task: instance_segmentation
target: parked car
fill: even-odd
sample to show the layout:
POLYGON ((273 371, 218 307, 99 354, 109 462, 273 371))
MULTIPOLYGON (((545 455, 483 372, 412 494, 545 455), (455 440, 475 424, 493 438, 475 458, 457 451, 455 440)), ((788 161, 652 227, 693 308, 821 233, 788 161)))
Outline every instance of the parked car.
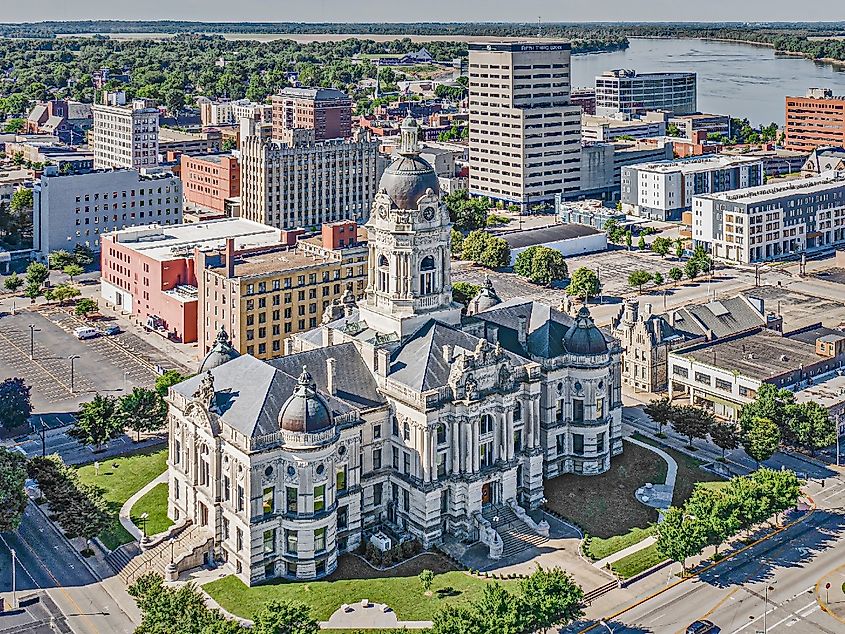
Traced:
POLYGON ((89 327, 79 327, 74 330, 75 336, 80 340, 91 339, 100 336, 100 331, 95 328, 89 327))
POLYGON ((708 620, 697 620, 689 625, 686 629, 686 634, 718 634, 720 630, 714 623, 708 620))
POLYGON ((103 335, 109 336, 116 335, 122 332, 121 328, 117 325, 111 325, 104 327, 101 331, 103 335))

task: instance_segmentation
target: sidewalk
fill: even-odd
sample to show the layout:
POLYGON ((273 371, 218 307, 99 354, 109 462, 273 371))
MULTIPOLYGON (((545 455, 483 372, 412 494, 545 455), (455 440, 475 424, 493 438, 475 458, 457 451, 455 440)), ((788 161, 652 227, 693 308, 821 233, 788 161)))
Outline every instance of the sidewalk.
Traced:
POLYGON ((132 508, 137 501, 159 484, 168 482, 168 472, 166 471, 147 484, 134 494, 124 503, 119 512, 119 519, 122 526, 132 535, 134 539, 140 541, 143 537, 142 531, 132 522, 130 514, 132 508))
POLYGON ((815 590, 816 599, 823 610, 839 621, 845 624, 845 591, 843 591, 843 584, 845 584, 845 564, 822 578, 816 585, 815 590), (830 589, 826 588, 826 584, 830 584, 830 589))
POLYGON ((644 549, 657 542, 657 538, 654 536, 649 536, 639 542, 623 549, 604 558, 593 563, 593 566, 603 569, 609 565, 634 553, 644 549))

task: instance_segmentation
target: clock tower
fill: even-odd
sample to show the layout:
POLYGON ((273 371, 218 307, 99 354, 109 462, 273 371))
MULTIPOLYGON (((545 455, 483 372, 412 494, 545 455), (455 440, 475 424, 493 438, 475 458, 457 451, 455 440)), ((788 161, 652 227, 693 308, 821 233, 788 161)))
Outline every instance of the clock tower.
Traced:
POLYGON ((419 156, 418 124, 411 116, 402 121, 399 155, 383 173, 367 225, 369 247, 368 282, 365 301, 359 305, 361 319, 377 331, 398 334, 402 340, 431 318, 453 325, 459 324, 461 309, 452 299, 449 246, 451 225, 446 205, 441 203, 438 179, 433 167, 419 156))

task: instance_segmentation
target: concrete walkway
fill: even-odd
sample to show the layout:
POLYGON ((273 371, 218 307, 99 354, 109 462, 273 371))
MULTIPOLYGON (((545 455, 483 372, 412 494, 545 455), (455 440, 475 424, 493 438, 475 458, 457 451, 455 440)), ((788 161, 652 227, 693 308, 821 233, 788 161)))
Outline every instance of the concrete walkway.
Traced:
POLYGON ((160 483, 168 483, 168 472, 165 471, 134 494, 124 503, 119 512, 119 519, 121 524, 136 540, 140 541, 143 536, 141 529, 136 526, 131 520, 130 513, 133 506, 138 500, 160 483))
MULTIPOLYGON (((678 466, 673 457, 661 449, 628 436, 626 441, 644 448, 661 456, 667 462, 667 475, 664 483, 655 485, 648 491, 649 498, 647 502, 639 501, 660 510, 664 510, 671 505, 677 474, 678 466)), ((656 542, 656 536, 648 536, 643 540, 593 563, 595 567, 601 569, 625 557, 648 547, 656 542)))
POLYGON ((328 621, 320 622, 320 629, 371 629, 375 628, 384 629, 426 629, 432 626, 432 621, 400 621, 391 608, 385 604, 373 603, 365 599, 359 602, 342 606, 331 615, 328 621))

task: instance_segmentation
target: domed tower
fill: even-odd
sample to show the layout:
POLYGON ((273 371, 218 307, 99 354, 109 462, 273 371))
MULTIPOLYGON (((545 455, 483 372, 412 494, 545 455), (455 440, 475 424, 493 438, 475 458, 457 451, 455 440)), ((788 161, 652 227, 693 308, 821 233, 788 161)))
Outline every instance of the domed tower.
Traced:
POLYGON ((201 362, 197 373, 200 374, 217 367, 240 356, 238 352, 231 344, 229 336, 225 329, 221 327, 217 335, 215 342, 201 362))
POLYGON ((478 293, 469 303, 467 314, 473 315, 491 308, 501 303, 501 299, 497 294, 489 276, 485 274, 485 279, 484 284, 478 293))
POLYGON ((586 306, 582 306, 578 311, 575 322, 566 332, 563 339, 566 350, 569 354, 580 355, 594 355, 603 354, 608 351, 607 343, 601 331, 596 327, 589 311, 586 306))
POLYGON ((298 448, 305 448, 323 445, 335 440, 336 433, 330 408, 327 402, 317 391, 315 382, 304 365, 293 393, 282 406, 279 415, 279 426, 283 434, 285 445, 294 445, 298 448))
POLYGON ((449 242, 451 226, 447 209, 441 201, 438 178, 433 168, 419 156, 420 149, 418 142, 419 126, 411 116, 401 123, 401 139, 397 157, 382 175, 367 227, 369 248, 368 281, 365 300, 360 307, 361 318, 377 331, 398 333, 401 338, 408 335, 428 319, 435 318, 447 323, 458 324, 460 320, 460 306, 452 302, 449 242))

